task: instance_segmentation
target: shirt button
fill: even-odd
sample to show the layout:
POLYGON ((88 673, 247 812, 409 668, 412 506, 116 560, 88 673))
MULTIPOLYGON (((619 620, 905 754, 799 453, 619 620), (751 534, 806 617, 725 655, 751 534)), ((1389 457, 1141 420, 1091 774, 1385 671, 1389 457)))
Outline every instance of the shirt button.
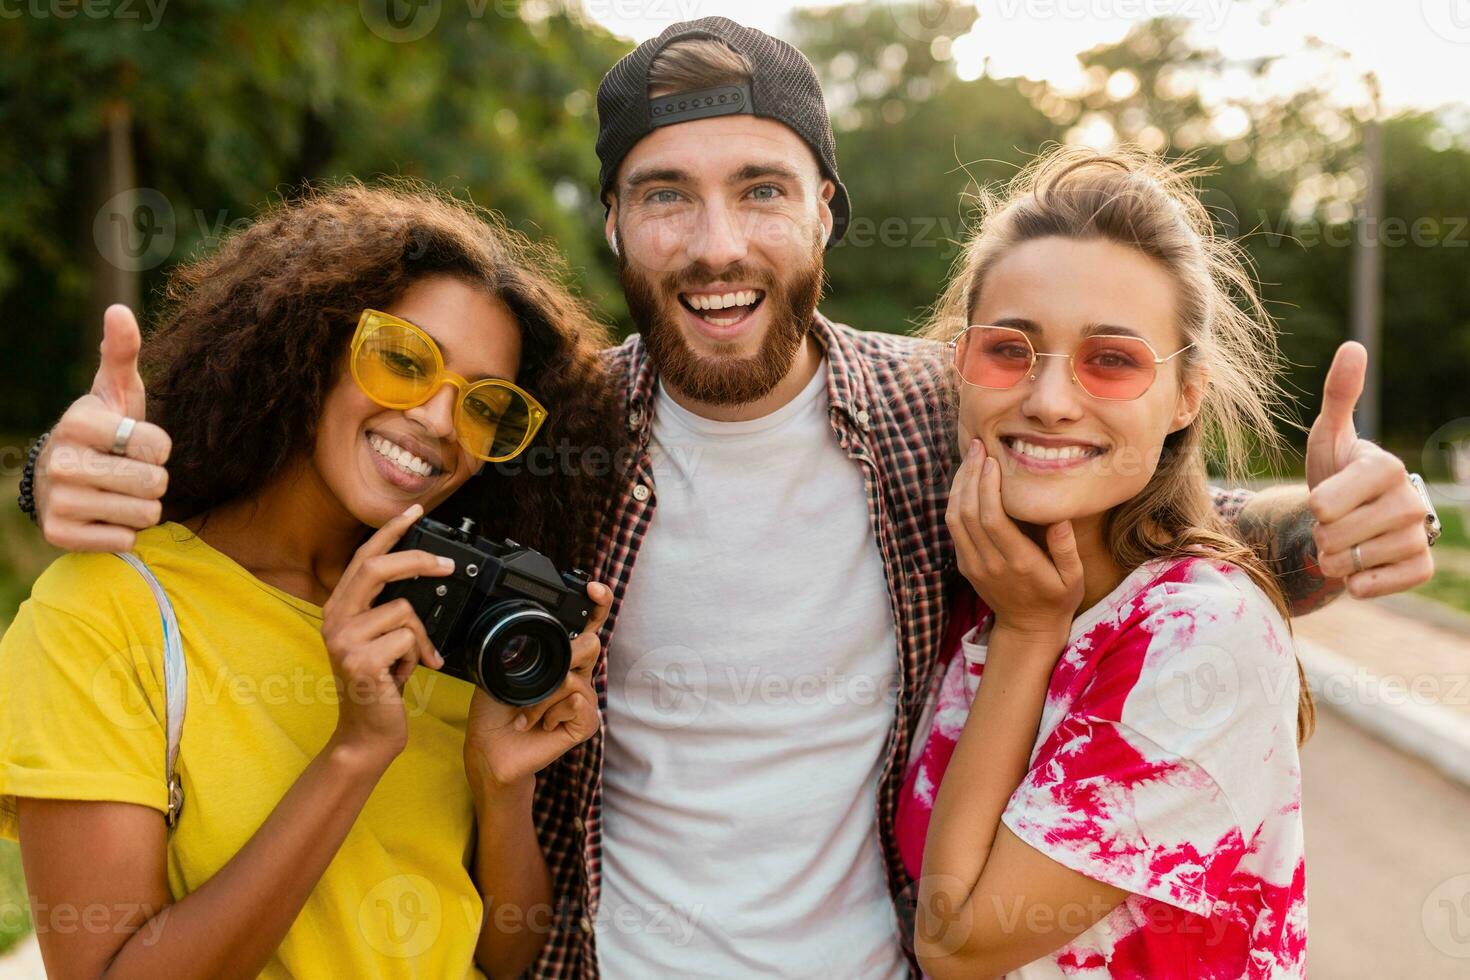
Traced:
POLYGON ((856 419, 859 425, 865 428, 869 425, 870 419, 870 415, 866 409, 862 409, 857 412, 856 419))
POLYGON ((642 502, 647 501, 650 495, 650 490, 648 486, 640 483, 633 488, 633 495, 636 501, 642 502))
POLYGON ((629 424, 631 428, 637 428, 642 424, 643 415, 641 410, 635 409, 629 414, 629 424))
POLYGON ((582 932, 589 934, 592 932, 592 924, 589 918, 585 915, 580 918, 579 926, 582 932))
POLYGON ((579 817, 573 819, 573 826, 576 832, 580 833, 584 831, 585 827, 583 820, 579 817))

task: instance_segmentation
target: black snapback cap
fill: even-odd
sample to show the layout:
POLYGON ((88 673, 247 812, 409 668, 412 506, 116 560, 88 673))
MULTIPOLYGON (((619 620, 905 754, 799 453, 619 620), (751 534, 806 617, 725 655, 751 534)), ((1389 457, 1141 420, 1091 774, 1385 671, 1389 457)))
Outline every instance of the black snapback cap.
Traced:
POLYGON ((746 113, 778 121, 791 129, 807 143, 817 157, 823 176, 833 181, 836 189, 830 204, 834 227, 826 245, 830 247, 841 239, 850 220, 850 201, 837 172, 835 141, 820 85, 813 64, 795 47, 754 28, 745 27, 723 17, 709 17, 673 24, 656 38, 643 42, 606 72, 597 93, 599 128, 596 149, 601 162, 600 195, 605 205, 620 164, 636 143, 658 127, 726 114, 746 113), (715 38, 746 57, 752 67, 751 83, 676 93, 655 99, 648 98, 648 71, 660 53, 672 43, 693 38, 715 38))

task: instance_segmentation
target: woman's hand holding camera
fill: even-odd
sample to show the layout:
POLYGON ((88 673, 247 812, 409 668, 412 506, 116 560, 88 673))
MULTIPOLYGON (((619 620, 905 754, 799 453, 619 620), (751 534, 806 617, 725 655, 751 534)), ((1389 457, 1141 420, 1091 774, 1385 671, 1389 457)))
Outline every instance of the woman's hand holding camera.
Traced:
POLYGON ((407 740, 407 720, 401 692, 414 668, 420 663, 438 669, 444 660, 432 646, 417 614, 405 598, 377 606, 371 605, 387 583, 419 576, 443 577, 453 572, 453 560, 418 550, 390 552, 393 546, 423 513, 422 506, 415 504, 402 514, 387 522, 358 549, 325 605, 322 632, 339 690, 339 715, 334 740, 340 745, 368 750, 373 759, 385 765, 403 749, 407 740))
POLYGON ((1000 486, 1001 476, 998 462, 988 458, 980 440, 972 440, 970 450, 955 477, 945 519, 955 544, 959 569, 994 613, 996 634, 1010 634, 1058 654, 1064 648, 1073 618, 1084 596, 1083 570, 1070 521, 1053 524, 1046 532, 1047 551, 1028 538, 1003 509, 1000 486))
POLYGON ((572 642, 571 669, 561 686, 549 698, 523 709, 503 704, 477 688, 471 705, 465 747, 465 767, 476 795, 506 798, 517 796, 517 790, 530 790, 534 775, 595 733, 601 724, 598 701, 591 679, 601 648, 600 631, 611 607, 611 590, 598 582, 588 585, 588 596, 596 605, 583 631, 572 642))

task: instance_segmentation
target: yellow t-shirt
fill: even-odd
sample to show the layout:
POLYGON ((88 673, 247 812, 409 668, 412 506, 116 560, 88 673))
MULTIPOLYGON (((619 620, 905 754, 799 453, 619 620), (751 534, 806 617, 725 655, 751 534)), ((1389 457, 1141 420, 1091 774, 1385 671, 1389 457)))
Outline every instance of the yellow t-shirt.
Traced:
MULTIPOLYGON (((175 900, 197 889, 242 848, 331 735, 337 718, 337 694, 320 630, 322 609, 266 584, 177 523, 140 533, 135 551, 159 579, 176 610, 188 668, 188 701, 178 763, 186 800, 167 847, 168 880, 175 900)), ((43 574, 0 642, 0 833, 15 838, 15 797, 119 801, 166 809, 161 621, 154 597, 138 572, 110 553, 63 556, 43 574)), ((473 961, 483 905, 470 874, 474 813, 461 755, 472 685, 420 667, 403 693, 410 723, 407 748, 388 768, 262 975, 266 977, 479 977, 473 961)))

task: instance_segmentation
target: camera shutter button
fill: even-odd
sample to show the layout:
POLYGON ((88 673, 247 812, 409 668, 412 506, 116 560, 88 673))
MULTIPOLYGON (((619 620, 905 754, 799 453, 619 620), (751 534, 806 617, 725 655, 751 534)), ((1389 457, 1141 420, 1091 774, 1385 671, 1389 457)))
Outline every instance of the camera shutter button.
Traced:
POLYGON ((478 576, 479 567, 475 564, 470 564, 466 566, 465 571, 466 576, 472 578, 478 576))

